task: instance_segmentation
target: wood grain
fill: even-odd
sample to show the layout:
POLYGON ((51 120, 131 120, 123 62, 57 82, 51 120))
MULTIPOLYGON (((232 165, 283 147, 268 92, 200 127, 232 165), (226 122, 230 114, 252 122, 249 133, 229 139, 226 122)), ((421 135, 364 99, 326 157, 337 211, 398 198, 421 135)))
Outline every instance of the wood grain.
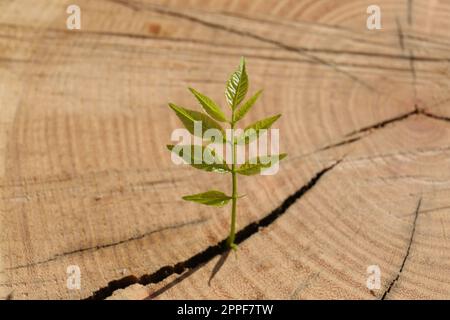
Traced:
POLYGON ((412 298, 449 298, 448 214, 450 119, 448 89, 449 4, 441 1, 376 1, 382 10, 382 31, 366 30, 366 9, 372 1, 253 0, 239 1, 212 0, 192 1, 119 0, 77 1, 82 11, 82 30, 66 30, 66 7, 73 2, 17 0, 0 2, 0 288, 0 295, 20 299, 86 299, 115 280, 124 279, 115 298, 127 298, 126 286, 164 270, 170 270, 147 287, 132 286, 130 297, 139 298, 147 291, 153 298, 412 298), (290 153, 277 175, 241 179, 238 187, 248 195, 239 202, 238 229, 265 218, 294 194, 299 194, 272 223, 251 234, 241 243, 237 259, 230 254, 212 280, 208 281, 221 256, 214 255, 192 268, 174 268, 226 238, 229 222, 229 208, 211 210, 179 200, 185 194, 204 191, 205 186, 229 190, 229 177, 198 172, 191 168, 174 166, 165 147, 173 130, 181 125, 167 107, 169 101, 193 107, 197 104, 185 88, 191 85, 224 104, 224 84, 241 56, 247 57, 252 92, 264 87, 264 94, 244 124, 280 112, 281 149, 290 153), (382 288, 371 292, 365 287, 368 265, 379 265, 382 272, 382 288), (67 290, 66 267, 77 264, 81 270, 81 290, 67 290))

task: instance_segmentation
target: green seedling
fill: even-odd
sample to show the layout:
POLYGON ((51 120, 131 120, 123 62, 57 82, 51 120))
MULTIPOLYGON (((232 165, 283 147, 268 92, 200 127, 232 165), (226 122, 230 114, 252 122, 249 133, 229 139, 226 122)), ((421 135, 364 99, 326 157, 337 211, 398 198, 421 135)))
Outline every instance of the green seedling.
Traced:
POLYGON ((258 121, 246 127, 241 135, 235 136, 236 124, 246 116, 261 94, 262 90, 255 93, 251 98, 244 102, 249 86, 249 81, 246 69, 245 59, 242 58, 239 68, 232 74, 226 85, 225 96, 231 111, 231 117, 227 118, 221 107, 210 98, 194 89, 188 88, 199 102, 204 112, 190 110, 171 103, 168 105, 176 114, 188 131, 193 135, 201 136, 203 143, 208 139, 204 139, 204 133, 211 128, 224 135, 220 143, 229 143, 231 154, 231 167, 209 147, 202 145, 181 146, 167 145, 168 149, 184 159, 195 168, 206 171, 230 174, 232 182, 232 191, 231 195, 215 190, 211 190, 203 193, 184 196, 184 200, 211 206, 220 207, 232 202, 230 232, 226 242, 229 249, 237 250, 237 245, 235 244, 236 230, 237 200, 242 197, 237 194, 237 175, 249 176, 258 174, 274 165, 278 161, 286 157, 286 154, 263 156, 251 159, 238 166, 236 157, 238 144, 248 144, 256 139, 267 130, 280 118, 280 114, 258 121), (225 131, 220 123, 229 123, 231 134, 225 137, 225 131), (197 122, 201 122, 201 130, 196 132, 195 127, 197 122))

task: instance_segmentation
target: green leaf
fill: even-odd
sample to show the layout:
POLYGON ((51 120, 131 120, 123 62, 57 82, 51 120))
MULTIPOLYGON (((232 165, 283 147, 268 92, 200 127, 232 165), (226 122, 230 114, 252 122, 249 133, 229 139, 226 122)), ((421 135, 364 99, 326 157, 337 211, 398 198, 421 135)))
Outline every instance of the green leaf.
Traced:
POLYGON ((284 153, 283 154, 268 156, 263 156, 252 159, 247 161, 242 165, 238 168, 237 173, 243 175, 247 175, 247 176, 259 174, 262 170, 267 169, 283 159, 288 155, 284 153))
POLYGON ((232 198, 231 196, 228 196, 224 193, 219 191, 213 190, 202 193, 192 195, 184 196, 183 199, 187 201, 190 201, 207 205, 211 206, 215 206, 219 207, 223 206, 229 202, 232 198))
POLYGON ((214 151, 209 148, 199 145, 167 145, 167 148, 172 152, 183 159, 186 162, 195 168, 209 172, 215 172, 222 173, 231 172, 228 166, 223 159, 214 153, 214 151), (189 150, 185 155, 184 151, 189 150))
POLYGON ((252 97, 239 108, 235 115, 235 117, 234 121, 236 122, 242 119, 246 114, 252 107, 259 97, 262 92, 262 90, 260 90, 252 97))
POLYGON ((209 114, 212 118, 218 121, 224 122, 227 121, 226 117, 219 106, 213 101, 213 100, 192 88, 189 88, 189 89, 199 102, 203 108, 205 112, 209 114))
POLYGON ((224 137, 225 135, 224 130, 219 124, 208 116, 200 112, 195 111, 183 108, 172 103, 169 103, 169 107, 173 110, 189 132, 194 135, 197 134, 197 136, 203 137, 204 133, 209 129, 216 129, 220 131, 224 137), (194 130, 194 123, 200 121, 202 125, 202 131, 197 133, 194 130))
POLYGON ((239 137, 238 137, 236 142, 241 143, 245 141, 245 143, 248 143, 252 141, 256 138, 260 136, 262 130, 266 130, 270 128, 274 122, 275 122, 281 117, 281 113, 277 115, 273 116, 256 122, 248 126, 244 129, 244 133, 239 137))
POLYGON ((228 81, 225 93, 226 99, 230 107, 235 110, 238 105, 243 101, 248 90, 248 76, 246 70, 245 59, 241 57, 241 62, 238 70, 234 72, 228 81))

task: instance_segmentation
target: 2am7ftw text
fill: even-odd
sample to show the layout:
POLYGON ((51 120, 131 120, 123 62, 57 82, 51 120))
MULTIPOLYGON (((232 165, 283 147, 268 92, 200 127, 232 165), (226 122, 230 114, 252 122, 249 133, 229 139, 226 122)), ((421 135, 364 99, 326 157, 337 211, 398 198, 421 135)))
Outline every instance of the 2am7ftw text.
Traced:
POLYGON ((226 316, 233 316, 260 315, 271 315, 273 310, 273 305, 269 304, 224 304, 218 305, 214 304, 211 306, 192 306, 186 304, 177 307, 177 315, 192 316, 197 316, 193 318, 203 317, 207 318, 211 316, 217 316, 215 317, 226 316))

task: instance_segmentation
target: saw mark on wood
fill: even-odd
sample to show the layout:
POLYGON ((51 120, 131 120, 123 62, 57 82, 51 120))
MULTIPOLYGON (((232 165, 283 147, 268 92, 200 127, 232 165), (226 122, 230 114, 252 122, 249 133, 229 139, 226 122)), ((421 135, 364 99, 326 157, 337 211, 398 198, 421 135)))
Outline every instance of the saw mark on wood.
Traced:
POLYGON ((415 212, 414 220, 413 221, 411 233, 406 252, 403 260, 399 270, 396 276, 390 283, 388 287, 384 292, 381 298, 381 300, 385 300, 385 299, 395 284, 398 280, 403 270, 410 253, 410 251, 414 238, 416 228, 417 220, 419 213, 422 200, 422 198, 420 198, 417 205, 415 212))
MULTIPOLYGON (((130 285, 138 283, 142 285, 146 285, 154 283, 158 283, 170 276, 174 274, 182 274, 186 272, 192 273, 195 270, 210 261, 217 256, 226 253, 227 249, 226 245, 227 237, 215 245, 211 246, 200 252, 192 256, 186 260, 175 264, 165 266, 150 274, 145 274, 139 277, 131 276, 109 282, 108 285, 94 292, 87 300, 99 300, 104 299, 111 295, 115 290, 125 288, 130 285)), ((329 166, 316 173, 306 184, 302 186, 294 193, 286 198, 278 207, 261 219, 255 222, 249 224, 236 233, 236 244, 240 244, 255 234, 259 232, 261 228, 267 227, 281 216, 297 201, 318 183, 325 174, 335 168, 343 159, 340 159, 329 166)), ((153 293, 151 296, 156 297, 153 293)))
MULTIPOLYGON (((161 41, 166 41, 178 43, 198 44, 216 47, 220 46, 230 48, 235 48, 260 49, 267 49, 270 47, 262 46, 249 46, 251 45, 240 46, 231 44, 219 43, 214 43, 197 39, 191 38, 181 38, 161 36, 152 36, 143 34, 133 33, 118 32, 106 31, 91 31, 84 31, 78 32, 73 36, 86 36, 84 35, 98 36, 100 37, 105 36, 121 38, 125 38, 142 40, 161 41)), ((70 32, 58 30, 59 29, 52 29, 52 31, 57 32, 62 32, 65 34, 71 33, 70 32)))
MULTIPOLYGON (((95 31, 91 30, 81 31, 74 34, 70 31, 53 28, 47 28, 46 31, 50 31, 56 33, 60 33, 66 36, 70 34, 71 36, 76 37, 91 35, 94 36, 105 36, 123 38, 128 38, 141 40, 164 41, 198 44, 206 45, 215 47, 220 46, 231 48, 239 48, 275 50, 279 48, 279 46, 274 44, 268 43, 271 46, 260 46, 236 45, 225 43, 214 43, 198 39, 190 38, 181 38, 162 36, 152 36, 135 33, 116 32, 108 31, 95 31)), ((411 60, 425 62, 449 62, 450 58, 423 56, 415 56, 409 57, 404 55, 375 52, 336 49, 322 48, 311 48, 299 46, 295 49, 309 53, 319 53, 335 55, 352 55, 366 57, 373 57, 385 59, 402 60, 411 60)), ((257 57, 276 60, 289 62, 302 61, 297 59, 278 57, 266 57, 255 55, 257 57)), ((403 39, 408 37, 408 36, 401 34, 401 40, 400 42, 403 50, 404 43, 403 39)), ((383 66, 388 70, 404 70, 400 68, 390 68, 383 66)), ((20 62, 31 62, 27 60, 20 60, 20 62)), ((313 63, 318 61, 309 61, 313 63)))

